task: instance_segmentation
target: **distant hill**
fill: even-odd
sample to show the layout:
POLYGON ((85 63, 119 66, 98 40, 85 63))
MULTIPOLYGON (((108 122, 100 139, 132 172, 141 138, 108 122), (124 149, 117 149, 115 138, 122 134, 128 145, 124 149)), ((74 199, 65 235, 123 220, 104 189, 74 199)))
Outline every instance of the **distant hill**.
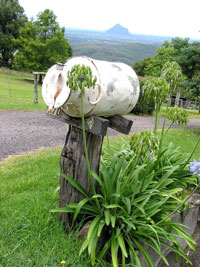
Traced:
POLYGON ((108 29, 105 33, 110 35, 121 36, 125 37, 126 36, 130 37, 131 35, 128 30, 127 28, 123 27, 119 24, 117 24, 112 27, 113 28, 108 29))
POLYGON ((121 35, 109 34, 108 32, 109 30, 105 32, 101 31, 94 31, 84 30, 78 29, 80 30, 70 29, 66 28, 65 33, 65 37, 68 38, 69 42, 87 42, 89 41, 94 42, 115 43, 125 43, 129 42, 134 43, 132 42, 138 43, 149 44, 153 44, 159 46, 166 40, 171 41, 171 37, 156 36, 152 35, 132 34, 128 32, 128 34, 126 35, 121 35))
POLYGON ((88 41, 86 42, 74 42, 70 43, 73 51, 73 55, 78 56, 87 56, 96 59, 109 61, 120 62, 127 63, 125 64, 132 65, 135 61, 136 60, 142 60, 147 57, 149 56, 153 56, 156 54, 156 50, 158 46, 153 44, 131 43, 125 43, 127 42, 119 43, 114 43, 96 42, 88 41))
POLYGON ((153 57, 156 53, 156 49, 166 40, 172 41, 170 37, 153 36, 149 35, 130 34, 128 30, 117 23, 115 26, 105 32, 84 30, 78 30, 70 29, 72 30, 66 28, 65 35, 68 39, 73 51, 73 56, 87 56, 96 59, 111 61, 123 62, 131 66, 136 60, 142 60, 149 56, 153 57))
POLYGON ((140 60, 140 61, 149 56, 151 57, 156 54, 156 49, 164 43, 164 41, 171 41, 171 37, 149 35, 135 34, 129 33, 128 29, 124 28, 119 23, 114 26, 105 32, 106 31, 95 31, 76 29, 70 29, 66 28, 65 33, 65 37, 68 38, 70 44, 72 48, 74 56, 86 56, 102 60, 123 62, 127 64, 132 65, 136 60, 140 60))

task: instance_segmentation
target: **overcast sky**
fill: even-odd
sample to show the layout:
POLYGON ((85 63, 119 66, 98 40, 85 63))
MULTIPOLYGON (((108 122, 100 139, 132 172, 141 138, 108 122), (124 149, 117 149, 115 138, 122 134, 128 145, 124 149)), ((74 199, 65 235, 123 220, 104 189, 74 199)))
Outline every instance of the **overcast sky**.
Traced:
POLYGON ((200 40, 200 0, 97 0, 19 0, 20 5, 23 7, 27 16, 36 18, 36 15, 47 8, 52 10, 57 17, 59 24, 68 28, 99 30, 106 30, 118 23, 127 28, 132 33, 149 34, 167 36, 187 37, 200 40))

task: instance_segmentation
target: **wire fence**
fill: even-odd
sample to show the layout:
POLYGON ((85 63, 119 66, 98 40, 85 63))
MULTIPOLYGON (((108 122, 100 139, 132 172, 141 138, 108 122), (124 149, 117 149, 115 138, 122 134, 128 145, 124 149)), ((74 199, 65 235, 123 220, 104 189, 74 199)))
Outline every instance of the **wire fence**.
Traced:
POLYGON ((11 64, 4 61, 0 60, 0 72, 1 76, 0 85, 0 96, 1 100, 6 97, 8 96, 11 97, 13 96, 14 91, 16 91, 16 87, 18 86, 20 79, 22 82, 27 81, 33 84, 34 82, 34 75, 31 73, 27 71, 17 69, 12 67, 11 64))
MULTIPOLYGON (((193 101, 188 99, 186 100, 180 99, 178 105, 178 107, 181 107, 185 109, 193 110, 197 110, 199 106, 199 105, 198 101, 193 101)), ((170 106, 173 107, 175 106, 175 98, 171 98, 171 102, 170 106)))
POLYGON ((24 69, 22 69, 16 64, 14 65, 8 62, 6 62, 1 59, 0 60, 0 72, 3 73, 15 74, 19 74, 23 76, 31 75, 31 72, 24 69))

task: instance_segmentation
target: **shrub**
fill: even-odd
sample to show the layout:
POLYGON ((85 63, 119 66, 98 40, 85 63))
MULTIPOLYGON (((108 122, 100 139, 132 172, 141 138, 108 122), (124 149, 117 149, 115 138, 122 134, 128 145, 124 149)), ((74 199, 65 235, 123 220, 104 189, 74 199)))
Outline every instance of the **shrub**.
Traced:
POLYGON ((148 115, 152 115, 154 110, 155 105, 154 100, 152 95, 151 100, 148 104, 143 94, 142 90, 140 90, 139 98, 137 103, 136 105, 131 112, 132 113, 136 115, 144 114, 148 115))

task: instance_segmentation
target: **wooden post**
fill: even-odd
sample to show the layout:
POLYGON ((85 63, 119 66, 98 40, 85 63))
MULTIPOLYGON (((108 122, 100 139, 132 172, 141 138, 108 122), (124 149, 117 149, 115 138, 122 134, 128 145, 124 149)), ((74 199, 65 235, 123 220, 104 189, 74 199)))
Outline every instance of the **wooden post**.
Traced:
MULTIPOLYGON (((88 177, 88 172, 86 164, 84 149, 83 144, 83 137, 82 130, 74 126, 70 126, 62 152, 60 160, 60 170, 61 174, 60 179, 60 197, 59 206, 63 207, 70 203, 79 202, 84 196, 70 184, 66 179, 62 177, 62 173, 66 174, 71 177, 78 182, 90 193, 92 193, 90 183, 88 177)), ((103 137, 94 134, 86 131, 86 137, 90 167, 94 171, 99 174, 99 167, 102 145, 103 141, 103 137)), ((72 217, 67 213, 61 213, 60 217, 63 222, 65 229, 72 221, 72 217)), ((98 190, 96 181, 93 179, 95 186, 96 190, 98 190)))
POLYGON ((34 104, 38 104, 38 74, 39 76, 39 84, 42 84, 42 75, 44 75, 47 73, 45 72, 33 72, 34 76, 34 104))
POLYGON ((179 107, 177 106, 179 106, 180 94, 181 93, 177 92, 175 102, 175 106, 179 107))
POLYGON ((37 77, 37 73, 34 73, 34 104, 37 104, 38 102, 38 86, 37 77))
POLYGON ((38 84, 41 85, 42 85, 42 74, 40 72, 39 77, 39 79, 38 84))
MULTIPOLYGON (((56 109, 49 115, 53 118, 58 119, 70 125, 69 130, 66 137, 66 141, 63 149, 61 154, 60 163, 60 170, 61 174, 60 179, 60 194, 59 207, 64 207, 70 203, 79 202, 83 197, 81 193, 77 190, 64 178, 63 178, 62 174, 66 174, 81 184, 86 190, 90 195, 91 191, 91 187, 88 176, 88 172, 86 164, 83 142, 83 137, 81 119, 73 118, 69 116, 60 109, 56 109)), ((103 139, 106 134, 108 127, 112 128, 122 133, 127 134, 129 133, 133 122, 121 116, 117 115, 112 117, 107 118, 97 117, 93 116, 85 119, 86 139, 87 144, 90 167, 94 172, 99 173, 99 166, 101 154, 103 139)), ((61 213, 60 218, 62 221, 65 229, 67 230, 67 226, 72 223, 72 218, 70 214, 66 213, 61 213)), ((97 182, 93 179, 96 190, 98 192, 97 182)))
POLYGON ((9 87, 10 97, 12 97, 11 85, 10 78, 10 67, 9 70, 8 77, 9 83, 9 87))

